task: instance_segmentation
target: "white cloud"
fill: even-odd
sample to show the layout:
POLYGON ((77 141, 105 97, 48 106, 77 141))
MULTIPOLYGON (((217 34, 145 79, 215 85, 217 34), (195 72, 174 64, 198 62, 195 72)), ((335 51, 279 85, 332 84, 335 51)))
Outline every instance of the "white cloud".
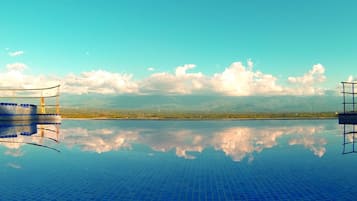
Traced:
POLYGON ((324 66, 320 64, 317 64, 313 66, 311 70, 306 73, 302 76, 298 77, 288 77, 288 82, 294 85, 295 85, 287 90, 288 93, 292 93, 298 95, 313 95, 317 94, 320 95, 324 93, 324 90, 315 85, 324 82, 326 79, 324 66))
POLYGON ((146 69, 149 71, 154 71, 156 69, 152 67, 150 67, 146 69))
POLYGON ((153 73, 150 77, 145 79, 139 83, 139 87, 141 92, 146 93, 158 93, 163 94, 167 93, 172 94, 191 94, 195 92, 199 92, 207 89, 207 85, 209 85, 207 78, 201 73, 187 73, 186 71, 195 67, 195 65, 191 64, 186 65, 177 67, 174 74, 166 73, 167 72, 159 73, 153 73))
MULTIPOLYGON (((277 84, 277 78, 269 74, 265 74, 259 71, 253 71, 253 69, 247 68, 240 62, 236 62, 227 67, 224 72, 215 74, 211 80, 214 91, 226 95, 237 96, 260 95, 273 95, 282 94, 283 90, 283 87, 277 84)), ((252 62, 250 65, 252 68, 252 62)))
POLYGON ((186 72, 187 70, 192 69, 196 67, 196 65, 192 64, 186 64, 183 66, 179 66, 176 68, 175 75, 178 77, 187 75, 186 72))
POLYGON ((37 76, 25 73, 25 69, 27 69, 27 65, 22 63, 14 63, 10 64, 6 64, 6 71, 0 71, 0 85, 4 88, 28 88, 45 87, 57 85, 59 83, 58 79, 51 76, 37 75, 37 76))
POLYGON ((8 56, 14 57, 19 56, 24 54, 24 51, 20 50, 19 51, 11 52, 7 53, 10 55, 8 56))
MULTIPOLYGON (((102 94, 183 94, 187 95, 192 94, 218 94, 232 96, 273 95, 319 95, 324 93, 324 89, 320 88, 319 84, 323 83, 326 79, 325 74, 325 68, 320 64, 316 64, 308 72, 301 76, 291 77, 287 77, 288 85, 283 85, 276 76, 253 69, 254 63, 249 59, 246 65, 240 62, 234 62, 222 72, 216 73, 210 76, 206 75, 201 72, 191 72, 189 71, 197 67, 193 64, 187 64, 182 66, 178 66, 173 73, 165 72, 157 72, 153 73, 148 77, 141 80, 134 80, 132 74, 125 74, 117 73, 101 70, 95 70, 84 72, 80 74, 71 74, 61 77, 57 77, 42 75, 32 75, 23 73, 27 68, 26 64, 20 63, 6 64, 7 72, 0 73, 0 82, 1 86, 8 86, 10 82, 12 87, 41 87, 55 85, 59 83, 62 85, 61 92, 75 94, 97 93, 102 94)), ((147 70, 155 70, 150 68, 147 70)))
POLYGON ((82 94, 87 93, 112 94, 131 93, 138 93, 138 87, 136 82, 132 81, 132 75, 113 73, 107 71, 99 70, 92 70, 94 71, 84 72, 79 75, 70 74, 63 78, 63 86, 61 90, 66 93, 82 94))
POLYGON ((288 77, 288 81, 292 83, 297 83, 310 85, 315 83, 317 82, 321 82, 325 81, 326 77, 324 75, 325 70, 323 66, 321 64, 317 64, 313 66, 313 68, 307 73, 303 75, 305 76, 299 77, 288 77))
POLYGON ((310 71, 301 77, 289 77, 288 80, 291 86, 285 86, 279 83, 277 77, 253 69, 254 63, 249 59, 247 62, 247 66, 240 62, 235 62, 233 63, 221 73, 217 73, 212 76, 207 76, 202 73, 203 72, 193 73, 186 72, 196 67, 194 64, 187 64, 176 68, 174 74, 163 72, 153 74, 148 78, 141 81, 138 87, 140 92, 147 93, 174 94, 213 93, 232 96, 268 95, 312 95, 321 94, 325 91, 315 85, 324 81, 325 81, 324 68, 321 64, 314 65, 310 71))
POLYGON ((27 67, 26 64, 20 63, 15 63, 11 64, 6 64, 7 72, 0 72, 0 86, 14 88, 14 87, 25 88, 30 88, 54 86, 54 85, 61 84, 61 92, 65 93, 76 94, 94 93, 105 94, 138 93, 138 84, 132 80, 132 75, 125 74, 113 73, 107 71, 99 70, 84 72, 79 75, 69 74, 63 77, 57 77, 41 75, 35 75, 25 74, 24 71, 27 67))
POLYGON ((249 58, 247 62, 248 68, 251 70, 252 69, 254 65, 253 61, 249 58))
POLYGON ((356 82, 357 80, 357 78, 351 75, 345 80, 348 82, 356 82))
POLYGON ((20 71, 18 72, 24 71, 27 67, 27 65, 23 63, 15 62, 17 63, 7 64, 6 67, 8 71, 20 71))

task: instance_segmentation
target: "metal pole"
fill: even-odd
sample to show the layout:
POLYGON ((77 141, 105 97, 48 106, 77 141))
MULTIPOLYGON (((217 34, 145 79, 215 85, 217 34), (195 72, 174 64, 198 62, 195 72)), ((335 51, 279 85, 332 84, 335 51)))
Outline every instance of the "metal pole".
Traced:
POLYGON ((352 101, 353 113, 355 110, 355 102, 354 99, 355 101, 355 96, 354 87, 355 83, 352 83, 352 101))
POLYGON ((60 130, 59 125, 54 126, 56 127, 56 138, 58 144, 59 141, 59 136, 60 130))
POLYGON ((41 114, 45 114, 46 113, 45 110, 45 100, 43 96, 43 91, 41 91, 40 106, 40 112, 41 114))
POLYGON ((345 105, 346 105, 345 100, 345 85, 344 84, 346 83, 342 82, 343 90, 342 89, 343 97, 343 102, 344 114, 346 110, 345 105))

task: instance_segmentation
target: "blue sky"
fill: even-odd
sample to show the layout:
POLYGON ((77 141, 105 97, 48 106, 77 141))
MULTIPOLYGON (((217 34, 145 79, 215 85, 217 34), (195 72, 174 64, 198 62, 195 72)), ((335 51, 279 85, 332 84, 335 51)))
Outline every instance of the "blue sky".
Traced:
MULTIPOLYGON (((326 89, 334 89, 338 82, 345 80, 351 75, 356 75, 355 71, 357 51, 356 41, 357 31, 357 14, 355 10, 357 2, 350 0, 337 1, 329 0, 308 0, 294 1, 272 0, 268 1, 252 0, 194 1, 182 0, 178 1, 158 0, 149 1, 89 0, 14 0, 12 1, 2 1, 0 9, 0 65, 5 72, 7 65, 17 63, 25 64, 26 69, 23 74, 50 76, 55 76, 60 80, 67 80, 70 73, 82 78, 81 73, 101 70, 118 76, 131 75, 130 80, 140 88, 142 83, 156 73, 164 73, 175 74, 175 69, 186 64, 195 64, 195 68, 186 68, 192 73, 201 73, 211 79, 216 73, 221 74, 235 62, 241 62, 247 68, 249 58, 254 64, 254 72, 260 71, 265 75, 273 75, 279 85, 285 86, 289 76, 302 77, 316 65, 321 64, 325 70, 321 74, 327 78, 319 83, 320 87, 326 89), (16 52, 23 52, 17 56, 8 55, 16 52), (152 67, 153 71, 147 69, 152 67)), ((234 71, 226 73, 241 72, 234 71)))

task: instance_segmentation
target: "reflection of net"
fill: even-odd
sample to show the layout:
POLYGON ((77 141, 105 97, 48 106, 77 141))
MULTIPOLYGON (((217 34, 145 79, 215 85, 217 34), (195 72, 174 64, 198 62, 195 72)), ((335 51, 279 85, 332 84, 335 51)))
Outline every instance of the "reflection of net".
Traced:
POLYGON ((343 154, 356 153, 357 151, 355 148, 356 138, 356 129, 355 124, 344 124, 343 147, 343 154))
MULTIPOLYGON (((55 124, 33 124, 35 123, 27 124, 16 124, 0 123, 0 145, 4 146, 9 149, 19 149, 21 146, 26 144, 45 148, 55 150, 53 151, 61 152, 56 149, 49 146, 59 142, 59 130, 60 132, 59 124, 53 123, 55 124)), ((13 152, 8 152, 11 153, 13 152)))
POLYGON ((19 135, 27 135, 25 136, 31 135, 36 133, 36 124, 31 124, 29 125, 15 125, 17 126, 11 125, 1 125, 0 128, 0 138, 7 138, 16 137, 19 135))
POLYGON ((357 82, 342 82, 343 107, 343 113, 339 113, 339 124, 343 124, 343 154, 354 153, 356 152, 355 147, 355 140, 356 130, 355 126, 357 123, 357 107, 355 99, 356 97, 357 92, 355 92, 355 88, 357 87, 357 82))

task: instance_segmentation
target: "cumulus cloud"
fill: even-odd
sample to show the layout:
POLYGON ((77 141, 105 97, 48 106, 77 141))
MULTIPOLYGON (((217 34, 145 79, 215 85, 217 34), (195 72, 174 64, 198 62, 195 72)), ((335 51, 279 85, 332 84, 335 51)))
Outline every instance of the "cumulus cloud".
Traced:
POLYGON ((152 74, 149 78, 145 79, 139 83, 139 87, 141 92, 146 93, 155 93, 166 94, 164 93, 173 94, 191 94, 195 92, 199 92, 203 90, 206 90, 209 85, 207 78, 201 73, 187 73, 187 70, 195 68, 195 65, 191 64, 181 66, 177 67, 174 74, 164 72, 152 74))
POLYGON ((326 79, 324 66, 320 64, 317 64, 313 66, 311 70, 306 73, 302 76, 298 77, 288 77, 288 82, 296 86, 288 89, 288 91, 294 94, 301 95, 312 95, 316 94, 320 95, 324 93, 324 90, 316 86, 316 84, 324 82, 326 79))
POLYGON ((146 69, 149 71, 154 71, 156 69, 152 67, 150 67, 146 69))
MULTIPOLYGON (((79 74, 70 73, 62 77, 56 77, 44 75, 36 75, 25 74, 24 70, 27 69, 27 65, 22 63, 6 64, 7 71, 0 73, 0 84, 6 87, 10 82, 12 87, 41 87, 62 84, 61 92, 75 94, 97 93, 102 94, 175 94, 179 95, 200 94, 218 94, 232 96, 273 95, 317 95, 324 94, 325 90, 318 86, 326 80, 325 73, 325 68, 320 64, 316 64, 308 72, 301 76, 292 77, 288 77, 286 81, 280 80, 274 75, 255 70, 253 61, 249 59, 246 64, 239 62, 234 62, 223 71, 210 75, 206 75, 201 72, 190 72, 197 67, 193 64, 188 64, 177 67, 173 73, 167 72, 156 72, 141 80, 134 80, 133 75, 111 72, 103 70, 95 70, 83 72, 79 74)), ((148 68, 149 71, 154 69, 148 68)))
POLYGON ((12 87, 25 88, 39 88, 53 86, 58 84, 62 84, 61 92, 73 94, 81 94, 92 93, 107 94, 138 93, 138 83, 132 80, 133 75, 127 74, 114 73, 102 70, 95 70, 82 73, 78 75, 71 73, 63 77, 57 77, 45 75, 35 75, 27 74, 23 71, 27 69, 27 65, 22 63, 14 63, 6 65, 7 72, 0 72, 0 86, 7 87, 14 88, 12 87))
POLYGON ((8 53, 9 56, 14 57, 19 56, 24 54, 24 51, 20 50, 19 51, 11 52, 8 53))
POLYGON ((63 78, 62 81, 63 86, 61 90, 66 93, 82 94, 89 93, 111 94, 134 93, 138 93, 138 84, 132 80, 132 75, 125 74, 113 73, 107 71, 99 70, 92 70, 94 71, 84 72, 79 75, 70 74, 63 78))
POLYGON ((313 68, 307 73, 303 75, 305 76, 299 77, 290 77, 288 78, 289 82, 293 83, 310 84, 310 85, 316 82, 322 82, 326 79, 324 75, 325 70, 323 66, 321 64, 317 64, 313 66, 313 68))
POLYGON ((248 59, 247 64, 249 69, 252 69, 254 65, 253 61, 250 59, 248 59))
MULTIPOLYGON (((27 65, 22 63, 12 63, 14 64, 10 64, 6 65, 6 71, 0 71, 0 86, 3 88, 39 88, 53 86, 59 84, 60 82, 58 79, 51 76, 37 75, 37 76, 25 73, 25 69, 27 69, 27 65)), ((9 95, 7 91, 2 91, 1 94, 5 96, 9 95)), ((50 92, 53 93, 55 92, 50 92)), ((35 95, 37 94, 32 94, 35 95)))
POLYGON ((249 62, 249 68, 245 67, 241 62, 235 62, 221 73, 215 74, 211 80, 214 91, 218 92, 225 95, 237 96, 260 95, 267 94, 272 95, 281 94, 283 91, 283 87, 277 84, 277 78, 269 74, 265 74, 259 71, 253 71, 252 66, 253 64, 249 62))
POLYGON ((16 71, 20 72, 25 70, 27 67, 27 65, 23 63, 15 62, 17 63, 7 64, 6 67, 8 71, 16 71))
POLYGON ((325 70, 321 64, 314 65, 310 71, 301 77, 289 77, 288 81, 292 86, 285 86, 281 84, 276 76, 258 71, 253 69, 254 63, 249 59, 246 66, 241 62, 234 62, 221 73, 217 73, 212 76, 204 75, 202 72, 194 73, 187 72, 196 67, 194 64, 187 64, 176 68, 174 74, 166 72, 154 73, 149 78, 142 80, 139 84, 139 90, 144 93, 177 94, 212 93, 233 96, 267 95, 319 95, 324 93, 324 90, 315 85, 322 82, 326 79, 324 74, 325 70))

